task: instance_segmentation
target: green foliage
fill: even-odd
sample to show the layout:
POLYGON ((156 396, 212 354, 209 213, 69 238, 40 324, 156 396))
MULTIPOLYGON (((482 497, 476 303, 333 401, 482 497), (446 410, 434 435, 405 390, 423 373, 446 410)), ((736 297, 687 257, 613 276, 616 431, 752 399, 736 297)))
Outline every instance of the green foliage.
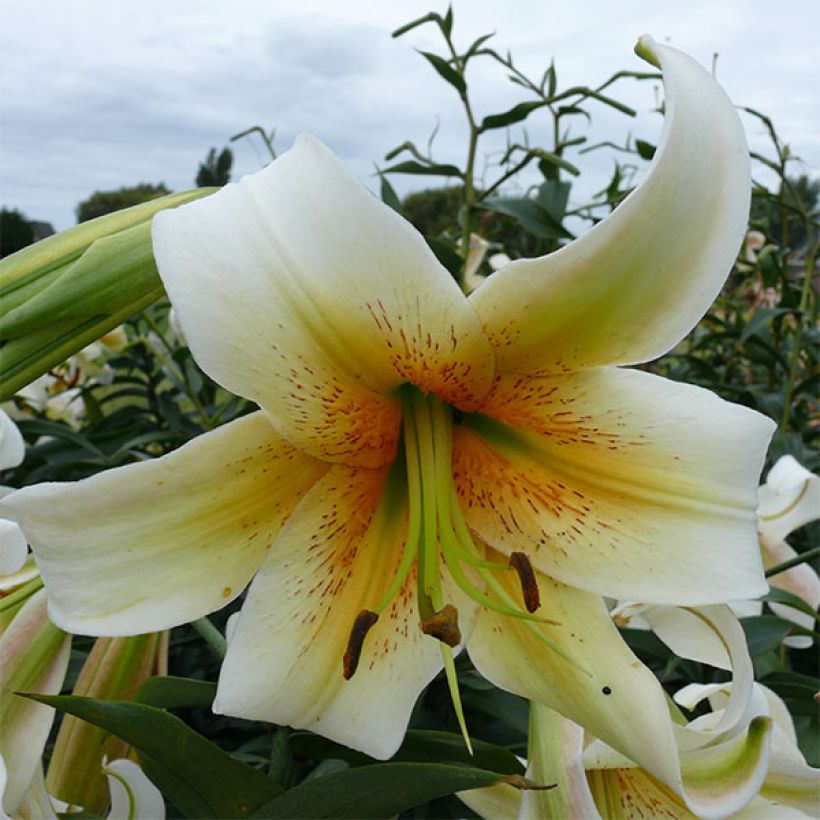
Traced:
POLYGON ((226 185, 230 180, 231 169, 233 164, 233 155, 230 149, 226 147, 217 155, 216 148, 211 148, 204 162, 200 164, 196 177, 195 183, 197 187, 220 187, 226 185))
POLYGON ((162 183, 157 184, 141 183, 135 186, 125 187, 110 191, 96 191, 86 200, 78 204, 76 208, 77 222, 81 223, 170 194, 172 192, 162 183))
POLYGON ((20 211, 15 209, 8 209, 4 207, 0 211, 0 259, 25 247, 34 242, 34 232, 30 223, 20 211))

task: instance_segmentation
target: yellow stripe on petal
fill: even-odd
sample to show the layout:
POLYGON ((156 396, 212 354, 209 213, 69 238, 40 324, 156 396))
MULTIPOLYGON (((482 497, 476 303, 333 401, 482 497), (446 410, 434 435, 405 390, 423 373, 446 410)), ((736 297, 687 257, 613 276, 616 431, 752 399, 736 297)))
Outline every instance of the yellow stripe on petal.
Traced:
POLYGON ((643 39, 642 43, 662 67, 666 97, 666 117, 660 143, 647 178, 612 213, 576 241, 549 256, 513 262, 494 274, 470 296, 496 352, 499 369, 533 374, 560 373, 602 365, 634 363, 653 359, 676 345, 697 322, 718 293, 731 268, 746 229, 750 195, 749 158, 742 127, 731 102, 707 71, 681 51, 643 39))
POLYGON ((31 545, 48 591, 51 620, 67 630, 81 634, 131 635, 173 627, 219 609, 239 595, 262 562, 281 526, 305 493, 330 467, 295 450, 277 435, 262 413, 254 413, 202 435, 167 456, 109 470, 76 483, 42 483, 16 492, 0 500, 0 514, 19 522, 31 545))

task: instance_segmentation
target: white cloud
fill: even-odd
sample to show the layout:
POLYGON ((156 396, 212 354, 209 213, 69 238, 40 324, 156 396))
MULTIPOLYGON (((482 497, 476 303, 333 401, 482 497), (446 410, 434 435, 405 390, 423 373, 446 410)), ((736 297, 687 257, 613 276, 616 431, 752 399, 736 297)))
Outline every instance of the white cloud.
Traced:
MULTIPOLYGON (((73 206, 94 191, 148 180, 186 189, 210 146, 224 146, 232 134, 254 124, 277 128, 277 147, 283 151, 300 130, 314 131, 339 152, 364 179, 388 149, 408 138, 423 144, 439 118, 442 126, 435 145, 443 160, 460 160, 465 152, 463 123, 456 96, 413 49, 440 49, 433 29, 419 29, 398 40, 390 40, 391 29, 439 4, 301 0, 298 5, 247 0, 212 2, 143 0, 140 4, 107 3, 102 0, 41 0, 34 11, 22 4, 6 5, 0 43, 4 57, 0 70, 0 185, 3 203, 64 228, 73 223, 73 206)), ((820 164, 820 144, 814 80, 820 73, 814 39, 820 16, 809 0, 784 6, 761 0, 693 1, 685 4, 630 0, 575 3, 520 0, 502 5, 490 0, 456 1, 456 37, 463 43, 494 29, 499 50, 510 48, 522 68, 538 75, 555 56, 560 83, 596 83, 620 68, 643 69, 631 51, 637 36, 645 31, 684 49, 708 65, 714 51, 720 52, 718 75, 733 100, 770 113, 791 147, 815 168, 820 164)), ((500 110, 520 98, 503 74, 476 63, 476 107, 483 113, 500 110)), ((652 140, 659 132, 659 117, 647 115, 633 123, 606 108, 594 107, 596 138, 634 133, 652 140)), ((652 108, 652 87, 629 81, 617 86, 617 96, 645 112, 652 108)), ((263 155, 248 141, 235 145, 237 173, 254 171, 263 155)), ((748 121, 753 147, 766 150, 761 128, 748 121)), ((603 155, 586 157, 603 176, 609 167, 603 155)), ((534 118, 530 131, 533 141, 543 138, 544 122, 534 118)), ((408 180, 398 187, 420 186, 419 180, 408 180)))

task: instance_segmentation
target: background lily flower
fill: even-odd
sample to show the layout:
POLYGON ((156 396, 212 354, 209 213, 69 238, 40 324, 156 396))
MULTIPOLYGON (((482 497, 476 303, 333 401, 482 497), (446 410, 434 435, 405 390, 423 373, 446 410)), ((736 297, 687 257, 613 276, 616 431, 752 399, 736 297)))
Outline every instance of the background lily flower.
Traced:
MULTIPOLYGON (((812 521, 820 519, 820 477, 810 472, 791 456, 781 456, 769 472, 766 481, 759 489, 758 527, 764 565, 767 569, 795 558, 797 554, 785 539, 791 532, 812 521)), ((820 604, 820 579, 810 563, 804 563, 769 577, 770 585, 790 592, 800 597, 815 610, 820 604)), ((810 630, 814 628, 814 618, 787 605, 770 603, 772 610, 780 616, 810 630)), ((795 635, 784 638, 784 643, 795 648, 811 647, 813 640, 810 636, 795 635)))
POLYGON ((588 235, 551 256, 511 262, 466 298, 414 229, 362 187, 318 141, 306 136, 266 169, 207 198, 154 219, 153 237, 159 270, 194 358, 216 382, 262 407, 155 461, 134 464, 72 484, 46 484, 23 489, 0 502, 0 512, 20 521, 38 558, 55 622, 85 634, 126 635, 168 628, 223 607, 253 579, 222 668, 215 710, 307 728, 384 759, 396 751, 419 693, 465 640, 481 673, 515 692, 537 687, 537 697, 578 722, 670 784, 680 783, 679 758, 669 735, 654 731, 667 710, 660 685, 624 645, 599 596, 698 606, 765 592, 755 530, 755 489, 772 422, 700 389, 616 366, 649 360, 672 347, 691 329, 722 285, 745 230, 749 193, 748 157, 740 125, 728 99, 704 70, 684 54, 643 39, 639 49, 664 69, 668 112, 660 147, 647 180, 588 235))
MULTIPOLYGON (((17 523, 0 517, 0 576, 16 573, 24 564, 28 550, 28 544, 17 523)), ((25 453, 25 444, 20 432, 15 424, 4 410, 0 409, 0 470, 16 467, 23 462, 25 453)), ((0 485, 0 498, 10 490, 0 485)))

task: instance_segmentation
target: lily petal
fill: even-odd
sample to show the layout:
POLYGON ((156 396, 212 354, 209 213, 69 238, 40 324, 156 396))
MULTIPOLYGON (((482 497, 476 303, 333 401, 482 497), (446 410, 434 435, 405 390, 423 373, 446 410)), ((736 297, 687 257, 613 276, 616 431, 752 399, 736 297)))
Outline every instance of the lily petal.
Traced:
POLYGON ((0 408, 0 470, 15 467, 22 463, 25 453, 25 444, 21 434, 17 427, 5 411, 0 408))
POLYGON ((495 360, 476 313, 411 224, 371 195, 316 138, 301 136, 292 149, 263 170, 189 207, 170 210, 153 219, 153 242, 159 270, 193 355, 206 372, 227 389, 256 401, 291 443, 320 458, 368 467, 387 465, 394 457, 399 428, 399 405, 389 393, 407 380, 465 410, 473 409, 491 385, 495 360))
POLYGON ((117 759, 105 765, 103 771, 107 775, 111 798, 111 807, 106 820, 165 820, 165 802, 159 790, 146 776, 140 766, 128 759, 117 759))
POLYGON ((786 455, 780 458, 768 473, 766 483, 759 488, 759 525, 761 534, 768 542, 776 542, 783 539, 794 530, 813 520, 820 519, 820 477, 810 472, 791 456, 786 455))
POLYGON ((503 374, 477 414, 466 416, 454 437, 454 476, 467 523, 484 540, 504 553, 523 549, 538 568, 565 583, 621 600, 698 605, 759 596, 766 592, 756 531, 756 483, 774 423, 756 412, 723 401, 708 391, 635 370, 605 368, 558 377, 536 378, 503 374))
MULTIPOLYGON (((541 602, 537 615, 558 622, 558 626, 547 624, 527 624, 489 610, 481 610, 468 644, 469 655, 479 671, 497 686, 543 704, 581 725, 626 756, 645 767, 667 783, 679 783, 680 775, 671 724, 663 690, 651 671, 638 661, 621 637, 600 597, 562 584, 538 572, 541 602), (567 656, 563 657, 533 634, 537 629, 567 656)), ((511 595, 518 596, 514 579, 507 574, 497 576, 511 595)))
POLYGON ((479 313, 496 352, 499 369, 532 374, 559 373, 609 364, 627 364, 652 360, 677 344, 698 321, 719 291, 730 270, 746 230, 750 190, 749 158, 742 127, 731 102, 707 71, 684 53, 643 37, 637 49, 662 68, 666 97, 666 116, 658 150, 646 180, 609 215, 580 238, 555 253, 538 259, 518 260, 494 274, 469 297, 479 313))
POLYGON ((0 517, 0 576, 6 576, 16 573, 24 566, 28 553, 28 545, 25 537, 18 525, 14 522, 0 517))
POLYGON ((13 816, 35 776, 54 717, 54 708, 17 696, 17 692, 34 692, 42 694, 58 694, 62 686, 69 660, 71 638, 49 622, 46 610, 46 594, 41 589, 27 600, 0 639, 0 757, 5 763, 8 778, 2 798, 2 809, 13 816))
POLYGON ((278 436, 262 413, 255 413, 200 436, 167 456, 110 470, 76 483, 35 485, 0 499, 0 515, 16 519, 29 539, 49 594, 49 612, 52 620, 66 630, 80 634, 129 635, 167 629, 220 608, 240 594, 264 558, 279 529, 308 489, 329 467, 295 450, 278 436))
MULTIPOLYGON (((365 609, 373 610, 391 583, 402 556, 408 522, 401 471, 369 470, 335 466, 307 495, 283 529, 270 556, 254 580, 229 645, 214 706, 216 712, 308 729, 383 760, 399 748, 417 697, 443 665, 438 641, 421 633, 417 609, 415 569, 411 571, 397 595, 366 634, 357 669, 349 680, 343 678, 343 659, 356 617, 365 609)), ((453 593, 446 598, 458 607, 462 630, 468 625, 472 608, 453 593)))

